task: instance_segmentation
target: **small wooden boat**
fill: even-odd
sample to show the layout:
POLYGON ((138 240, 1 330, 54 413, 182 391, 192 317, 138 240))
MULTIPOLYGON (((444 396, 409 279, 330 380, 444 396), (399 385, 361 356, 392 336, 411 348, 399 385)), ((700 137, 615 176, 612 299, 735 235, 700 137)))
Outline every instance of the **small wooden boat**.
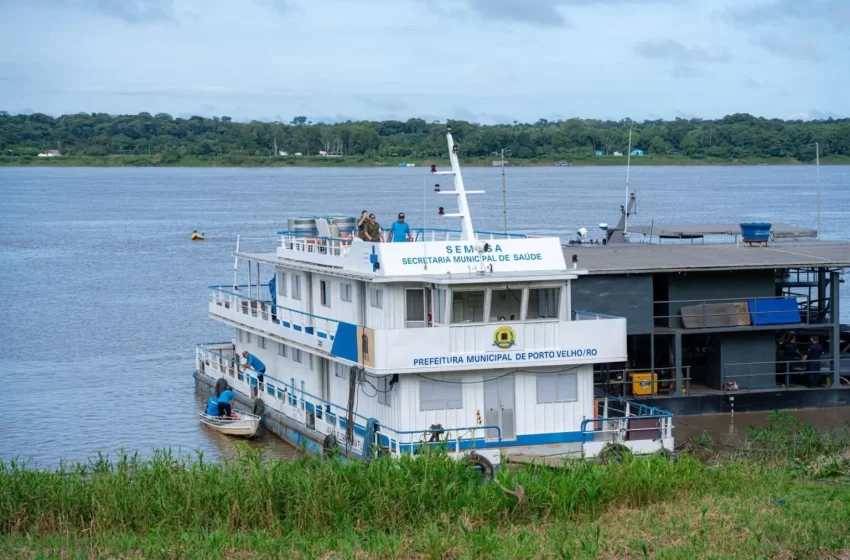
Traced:
POLYGON ((205 425, 221 433, 228 435, 249 438, 253 437, 259 428, 261 417, 252 414, 239 411, 233 411, 233 415, 229 417, 211 416, 204 413, 199 413, 200 421, 205 425))
POLYGON ((191 236, 191 240, 195 241, 204 240, 204 234, 196 232, 193 232, 191 236))

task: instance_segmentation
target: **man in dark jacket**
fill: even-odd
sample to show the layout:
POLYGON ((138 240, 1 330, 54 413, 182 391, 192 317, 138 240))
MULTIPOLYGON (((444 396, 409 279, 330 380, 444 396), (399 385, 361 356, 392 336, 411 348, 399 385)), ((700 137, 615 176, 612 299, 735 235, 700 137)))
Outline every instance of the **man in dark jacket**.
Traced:
POLYGON ((821 358, 824 352, 824 347, 820 345, 818 336, 812 336, 807 353, 804 357, 806 361, 806 368, 808 379, 808 387, 813 388, 818 387, 820 383, 821 358))

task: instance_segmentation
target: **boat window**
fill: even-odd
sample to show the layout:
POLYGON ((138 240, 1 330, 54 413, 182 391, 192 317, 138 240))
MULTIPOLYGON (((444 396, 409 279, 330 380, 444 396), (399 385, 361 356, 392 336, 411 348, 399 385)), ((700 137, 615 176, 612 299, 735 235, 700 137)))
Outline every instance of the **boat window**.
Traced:
POLYGON ((520 321, 522 298, 522 288, 511 288, 506 286, 504 289, 492 289, 489 322, 520 321))
POLYGON ((452 324, 465 323, 479 323, 484 321, 484 313, 485 293, 484 289, 479 291, 453 291, 451 320, 452 324))
POLYGON ((352 302, 352 285, 347 283, 341 283, 340 286, 340 297, 341 301, 348 302, 352 302))
POLYGON ((250 344, 252 341, 252 333, 248 331, 244 331, 244 335, 245 341, 246 344, 250 344))
POLYGON ((406 299, 406 305, 405 309, 406 317, 406 328, 422 328, 426 326, 425 307, 425 289, 407 289, 405 293, 406 299))
POLYGON ((324 280, 320 280, 320 301, 321 305, 327 307, 331 307, 330 303, 330 299, 328 282, 324 280))
POLYGON ((335 362, 335 375, 337 378, 346 379, 348 378, 348 366, 341 363, 335 362))
POLYGON ((539 288, 529 289, 527 320, 542 319, 557 319, 559 316, 561 287, 551 287, 549 288, 539 288))
POLYGON ((536 379, 537 383, 537 400, 538 404, 574 401, 578 400, 577 387, 577 373, 563 373, 552 375, 538 375, 536 379))
POLYGON ((440 324, 446 324, 446 317, 447 289, 442 288, 434 290, 434 322, 440 324))
POLYGON ((287 349, 286 345, 282 343, 278 343, 278 355, 284 357, 288 356, 287 355, 287 349))
POLYGON ((383 290, 376 288, 370 288, 370 303, 371 307, 382 309, 383 307, 383 290))
POLYGON ((291 294, 292 299, 299 300, 301 299, 301 276, 298 274, 293 274, 292 277, 292 296, 291 294))
POLYGON ((237 340, 239 343, 243 343, 243 331, 238 329, 237 330, 237 340))
POLYGON ((310 372, 314 370, 314 356, 312 353, 308 353, 308 360, 310 372))
POLYGON ((391 406, 391 391, 392 387, 389 382, 391 376, 383 376, 376 379, 375 385, 378 391, 377 396, 378 403, 388 406, 391 406))
POLYGON ((438 410, 459 409, 463 408, 462 397, 462 389, 463 385, 460 383, 444 382, 431 380, 419 380, 420 411, 425 411, 438 410))
POLYGON ((301 363, 302 361, 301 350, 297 348, 292 348, 292 359, 294 362, 301 363))
POLYGON ((266 347, 266 341, 265 337, 261 336, 257 336, 257 347, 261 349, 265 349, 266 347))
POLYGON ((278 279, 276 283, 279 296, 287 297, 287 274, 281 271, 278 275, 278 279))

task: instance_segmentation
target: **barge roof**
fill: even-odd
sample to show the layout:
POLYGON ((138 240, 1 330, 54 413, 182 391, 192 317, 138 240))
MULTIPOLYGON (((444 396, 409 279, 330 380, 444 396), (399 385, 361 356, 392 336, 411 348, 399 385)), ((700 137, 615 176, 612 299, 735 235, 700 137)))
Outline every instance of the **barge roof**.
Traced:
POLYGON ((580 245, 563 245, 565 257, 569 264, 574 254, 578 257, 577 268, 591 275, 689 271, 746 270, 817 267, 840 268, 850 267, 850 241, 789 241, 769 244, 765 247, 738 245, 730 243, 657 244, 635 243, 602 246, 580 245))
MULTIPOLYGON (((741 226, 737 223, 717 223, 713 224, 657 224, 647 225, 643 224, 629 225, 630 232, 656 236, 664 238, 678 238, 682 239, 693 238, 698 238, 710 235, 732 235, 737 236, 741 234, 741 226)), ((783 223, 772 223, 770 230, 772 236, 776 239, 797 239, 801 238, 814 239, 818 236, 816 230, 783 223)))

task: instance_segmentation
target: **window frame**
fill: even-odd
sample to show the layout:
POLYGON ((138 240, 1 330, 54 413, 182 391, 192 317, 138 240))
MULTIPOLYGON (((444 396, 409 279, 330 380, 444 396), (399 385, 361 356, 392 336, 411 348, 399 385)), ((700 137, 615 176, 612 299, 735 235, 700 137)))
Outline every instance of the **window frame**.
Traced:
POLYGON ((330 281, 321 279, 323 280, 319 280, 320 305, 324 307, 331 308, 330 285, 330 281))
POLYGON ((521 285, 517 286, 510 286, 506 284, 502 284, 495 287, 487 287, 488 295, 487 318, 486 322, 491 324, 507 322, 519 322, 523 321, 523 315, 526 308, 527 295, 526 297, 527 288, 521 285), (510 297, 515 297, 519 294, 519 308, 518 313, 514 315, 514 320, 507 316, 504 320, 497 318, 491 319, 494 292, 502 292, 500 291, 508 292, 510 297))
POLYGON ((277 289, 279 297, 287 297, 288 292, 287 279, 287 273, 282 271, 278 273, 278 278, 276 282, 277 289))
POLYGON ((258 334, 257 339, 257 347, 260 349, 266 349, 266 338, 263 336, 259 336, 258 334))
POLYGON ((299 301, 301 300, 302 291, 301 290, 301 275, 293 272, 291 279, 292 287, 291 294, 291 299, 299 301))
POLYGON ((490 307, 491 287, 484 287, 482 288, 473 288, 451 289, 450 292, 449 317, 449 325, 482 325, 487 324, 487 319, 489 315, 490 307), (455 322, 454 317, 454 298, 455 294, 464 293, 483 292, 484 294, 482 313, 482 321, 477 321, 473 320, 468 322, 462 321, 455 322))
POLYGON ((353 300, 352 293, 353 295, 353 288, 351 283, 340 283, 340 300, 343 302, 352 302, 353 300))
POLYGON ((303 360, 302 351, 298 348, 293 347, 292 349, 291 358, 293 362, 298 363, 303 363, 303 360))
POLYGON ((538 405, 543 404, 572 403, 579 401, 578 372, 567 372, 547 374, 537 374, 536 379, 536 401, 538 405), (574 397, 563 397, 560 393, 562 378, 571 378, 574 391, 574 397), (549 387, 541 384, 541 379, 554 380, 554 391, 549 387), (544 395, 541 401, 541 389, 543 389, 544 395), (545 395, 554 395, 549 398, 545 395))
POLYGON ((280 356, 286 358, 288 353, 287 350, 287 345, 283 343, 278 343, 278 356, 280 356))
POLYGON ((523 314, 523 321, 539 322, 548 321, 560 321, 562 317, 561 311, 564 295, 564 286, 560 284, 555 284, 551 285, 542 285, 528 286, 525 290, 523 314), (531 301, 531 290, 556 290, 557 296, 557 301, 555 307, 555 317, 542 317, 530 318, 529 316, 531 301))
POLYGON ((383 288, 370 287, 369 293, 370 303, 370 307, 383 310, 383 288))
POLYGON ((423 412, 434 411, 442 411, 463 409, 463 385, 460 383, 454 383, 443 381, 438 381, 427 379, 420 379, 418 391, 419 401, 419 411, 423 412), (430 387, 434 388, 439 387, 455 389, 458 391, 457 401, 453 398, 424 400, 423 395, 425 394, 424 387, 430 387), (445 404, 447 406, 437 406, 430 404, 426 407, 426 403, 445 404))

